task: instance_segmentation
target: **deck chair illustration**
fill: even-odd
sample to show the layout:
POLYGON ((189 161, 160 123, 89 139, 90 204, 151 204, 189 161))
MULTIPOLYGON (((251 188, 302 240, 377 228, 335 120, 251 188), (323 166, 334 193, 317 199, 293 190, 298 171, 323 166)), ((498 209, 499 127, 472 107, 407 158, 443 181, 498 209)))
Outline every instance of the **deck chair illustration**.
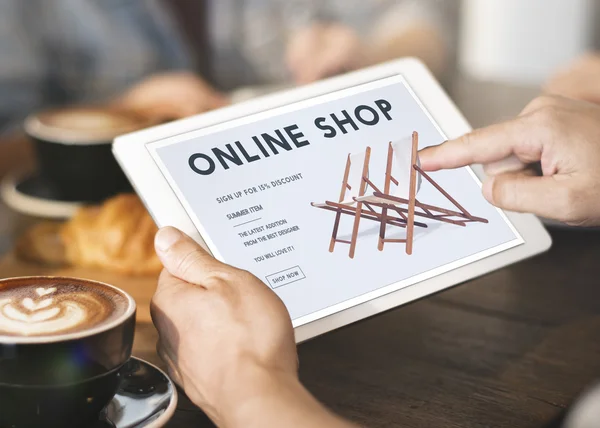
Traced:
MULTIPOLYGON (((333 253, 336 243, 350 244, 349 257, 354 259, 361 219, 365 219, 378 222, 382 221, 389 225, 400 227, 407 227, 407 221, 405 217, 387 216, 383 219, 381 213, 377 212, 369 203, 356 200, 363 198, 369 188, 379 191, 369 178, 369 168, 371 153, 371 147, 367 147, 365 151, 348 155, 345 168, 340 195, 338 202, 328 201, 321 203, 311 203, 313 207, 331 211, 336 213, 330 242, 329 251, 333 253), (338 239, 339 226, 343 214, 354 217, 352 233, 350 240, 338 239)), ((424 223, 417 223, 418 226, 427 227, 424 223)))
POLYGON ((488 223, 487 219, 473 216, 425 172, 421 169, 418 157, 418 149, 419 135, 415 131, 411 137, 389 144, 385 177, 383 192, 376 189, 371 196, 358 196, 355 201, 370 204, 381 208, 382 223, 381 221, 378 249, 383 252, 385 243, 406 243, 406 254, 412 254, 414 234, 415 217, 420 217, 464 227, 467 223, 474 222, 488 223), (455 207, 456 211, 424 203, 417 199, 417 195, 423 183, 423 178, 439 192, 455 207), (386 239, 386 220, 391 210, 406 220, 407 227, 406 239, 386 239), (392 183, 396 186, 395 191, 390 193, 392 183))

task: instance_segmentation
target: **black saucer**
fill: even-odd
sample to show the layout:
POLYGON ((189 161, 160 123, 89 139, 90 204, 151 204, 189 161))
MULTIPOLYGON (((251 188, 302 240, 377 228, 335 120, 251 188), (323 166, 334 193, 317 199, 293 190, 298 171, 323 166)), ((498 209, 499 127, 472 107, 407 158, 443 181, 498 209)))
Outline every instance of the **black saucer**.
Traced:
POLYGON ((100 420, 90 428, 158 428, 164 426, 172 416, 177 404, 177 393, 174 384, 161 370, 145 361, 132 357, 130 361, 124 366, 122 374, 122 381, 116 395, 106 408, 100 420))
POLYGON ((4 202, 11 208, 16 211, 23 214, 37 217, 57 219, 64 219, 72 217, 77 210, 88 201, 80 201, 74 200, 64 197, 59 190, 41 177, 38 173, 26 174, 18 174, 14 173, 7 176, 3 181, 0 187, 0 193, 4 202))

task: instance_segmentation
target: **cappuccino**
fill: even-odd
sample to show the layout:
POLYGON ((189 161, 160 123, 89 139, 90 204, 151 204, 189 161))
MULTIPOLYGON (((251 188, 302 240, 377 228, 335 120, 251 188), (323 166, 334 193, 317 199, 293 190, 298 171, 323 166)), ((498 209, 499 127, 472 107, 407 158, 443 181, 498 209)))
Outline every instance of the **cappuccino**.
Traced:
POLYGON ((81 332, 110 324, 123 316, 131 305, 127 297, 117 290, 109 287, 85 282, 70 282, 64 279, 54 281, 50 280, 42 284, 25 284, 20 281, 0 283, 0 336, 33 337, 46 337, 81 332))
POLYGON ((136 302, 126 293, 111 285, 83 279, 59 277, 25 277, 0 280, 0 427, 36 428, 41 426, 51 428, 90 426, 116 393, 121 381, 121 369, 131 356, 135 326, 136 302))
POLYGON ((24 121, 24 130, 33 144, 38 162, 37 175, 41 184, 38 188, 30 189, 35 197, 59 201, 97 203, 118 194, 132 191, 131 185, 113 156, 111 149, 112 140, 119 135, 135 131, 151 125, 149 121, 131 112, 108 107, 80 106, 67 108, 59 108, 32 114, 24 121))
POLYGON ((118 135, 134 131, 149 125, 145 120, 130 112, 121 111, 116 109, 87 107, 73 107, 46 111, 28 117, 24 125, 27 133, 32 136, 45 141, 51 141, 68 144, 80 144, 84 145, 109 142, 118 135))

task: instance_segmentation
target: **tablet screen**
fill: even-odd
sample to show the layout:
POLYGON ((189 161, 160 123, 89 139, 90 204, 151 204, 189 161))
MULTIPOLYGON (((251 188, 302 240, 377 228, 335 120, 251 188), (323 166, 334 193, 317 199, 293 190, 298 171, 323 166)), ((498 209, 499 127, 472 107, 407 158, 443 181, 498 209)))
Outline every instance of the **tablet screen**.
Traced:
POLYGON ((391 77, 328 94, 149 144, 147 148, 216 258, 254 273, 282 298, 296 326, 304 324, 441 274, 521 244, 523 240, 503 213, 482 198, 480 183, 470 168, 427 173, 421 169, 416 150, 442 143, 446 138, 402 77, 391 77))

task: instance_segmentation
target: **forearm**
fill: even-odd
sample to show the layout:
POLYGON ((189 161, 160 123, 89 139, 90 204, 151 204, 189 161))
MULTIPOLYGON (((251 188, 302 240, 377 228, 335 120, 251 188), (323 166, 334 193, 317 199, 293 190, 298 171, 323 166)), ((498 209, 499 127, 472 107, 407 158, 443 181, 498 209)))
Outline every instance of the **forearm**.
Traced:
POLYGON ((223 427, 230 428, 242 427, 247 428, 277 428, 282 427, 297 428, 318 428, 322 427, 335 428, 346 428, 355 427, 355 425, 334 414, 317 401, 301 384, 296 376, 265 374, 256 372, 242 383, 249 385, 246 389, 240 382, 237 391, 231 393, 220 411, 220 421, 223 427))

